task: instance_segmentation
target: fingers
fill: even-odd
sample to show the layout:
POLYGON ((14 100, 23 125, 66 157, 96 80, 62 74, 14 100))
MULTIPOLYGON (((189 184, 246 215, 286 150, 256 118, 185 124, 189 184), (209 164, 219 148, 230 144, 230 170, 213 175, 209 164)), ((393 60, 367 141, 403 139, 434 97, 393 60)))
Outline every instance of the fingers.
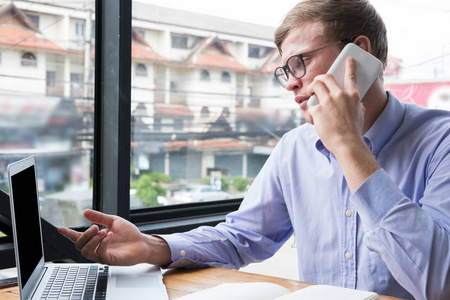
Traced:
POLYGON ((105 214, 94 210, 88 209, 87 208, 84 212, 84 217, 91 222, 97 224, 103 225, 109 228, 111 227, 115 218, 115 216, 105 214))
MULTIPOLYGON (((112 232, 109 232, 105 229, 101 231, 97 225, 93 225, 83 233, 64 227, 58 228, 58 232, 73 242, 82 255, 94 261, 101 263, 108 263, 109 259, 109 255, 107 251, 108 246, 112 238, 112 232)), ((106 226, 108 228, 112 227, 115 217, 113 216, 104 214, 93 210, 88 209, 84 211, 84 216, 91 222, 106 226)))
POLYGON ((354 58, 352 57, 348 57, 346 63, 345 73, 344 82, 344 89, 348 91, 356 90, 357 80, 355 73, 356 69, 356 62, 354 58))
POLYGON ((111 264, 110 253, 109 255, 108 248, 109 244, 111 241, 113 237, 113 232, 109 231, 111 232, 107 232, 105 237, 101 242, 96 250, 97 257, 101 258, 101 261, 102 263, 111 264))
POLYGON ((348 57, 346 61, 345 74, 343 79, 343 87, 339 86, 338 82, 331 74, 324 74, 316 76, 311 84, 307 87, 307 94, 311 95, 316 94, 319 99, 322 103, 333 98, 339 99, 348 94, 352 99, 357 97, 359 101, 357 89, 357 79, 355 74, 356 68, 356 60, 352 57, 348 57))
POLYGON ((59 227, 57 230, 58 232, 70 240, 74 243, 75 243, 82 234, 82 233, 75 231, 65 227, 59 227))

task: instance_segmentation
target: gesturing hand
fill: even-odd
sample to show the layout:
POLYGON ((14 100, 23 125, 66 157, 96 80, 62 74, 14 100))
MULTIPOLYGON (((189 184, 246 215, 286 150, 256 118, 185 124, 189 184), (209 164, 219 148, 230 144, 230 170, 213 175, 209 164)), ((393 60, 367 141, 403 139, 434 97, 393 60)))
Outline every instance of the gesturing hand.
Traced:
POLYGON ((81 251, 82 255, 96 262, 112 265, 132 265, 145 262, 156 264, 165 264, 170 256, 170 251, 166 243, 162 240, 157 238, 142 234, 135 225, 120 217, 101 213, 93 210, 87 209, 84 213, 85 218, 91 222, 97 224, 104 225, 107 229, 100 230, 97 225, 93 225, 83 233, 62 227, 57 231, 74 242, 77 249, 81 251), (166 246, 165 248, 160 245, 166 246))

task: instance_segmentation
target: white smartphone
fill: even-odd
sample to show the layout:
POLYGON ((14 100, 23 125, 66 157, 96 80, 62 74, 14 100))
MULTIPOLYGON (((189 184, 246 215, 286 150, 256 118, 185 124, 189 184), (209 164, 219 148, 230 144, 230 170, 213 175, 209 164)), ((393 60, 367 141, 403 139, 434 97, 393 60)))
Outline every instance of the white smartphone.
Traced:
MULTIPOLYGON (((356 65, 355 75, 357 79, 357 88, 361 101, 364 96, 383 68, 383 63, 368 52, 353 43, 350 43, 345 46, 332 65, 327 73, 332 74, 340 87, 344 87, 345 68, 347 57, 355 57, 356 65)), ((310 107, 319 104, 319 100, 315 94, 309 98, 307 105, 310 107)))

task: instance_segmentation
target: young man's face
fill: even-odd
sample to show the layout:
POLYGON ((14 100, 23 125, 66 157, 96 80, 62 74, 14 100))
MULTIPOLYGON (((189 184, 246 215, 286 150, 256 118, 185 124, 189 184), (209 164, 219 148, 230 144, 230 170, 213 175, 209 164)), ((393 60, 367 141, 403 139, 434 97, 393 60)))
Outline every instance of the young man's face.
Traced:
MULTIPOLYGON (((328 70, 340 52, 339 46, 332 46, 303 57, 305 63, 306 71, 305 76, 300 79, 296 79, 290 73, 286 89, 293 92, 295 97, 295 101, 304 112, 304 116, 307 122, 313 124, 313 120, 308 113, 307 101, 310 97, 307 93, 307 87, 312 83, 314 78, 318 75, 325 74, 328 70)), ((282 55, 282 65, 285 65, 287 60, 292 56, 308 52, 320 48, 336 41, 327 40, 323 35, 322 25, 318 23, 305 23, 291 30, 284 40, 281 45, 282 55)))

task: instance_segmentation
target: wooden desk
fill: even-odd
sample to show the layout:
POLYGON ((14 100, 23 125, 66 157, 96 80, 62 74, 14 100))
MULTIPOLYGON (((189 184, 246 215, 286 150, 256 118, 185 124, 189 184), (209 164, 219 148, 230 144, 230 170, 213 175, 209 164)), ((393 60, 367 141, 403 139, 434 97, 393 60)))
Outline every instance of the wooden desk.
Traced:
MULTIPOLYGON (((174 269, 166 271, 163 278, 170 299, 174 299, 209 288, 217 286, 223 283, 260 282, 268 282, 281 285, 292 291, 301 289, 311 285, 311 284, 299 281, 250 273, 238 271, 216 268, 208 268, 204 269, 174 269)), ((17 286, 4 289, 0 289, 0 300, 19 300, 19 294, 17 286)), ((393 300, 399 298, 384 296, 380 296, 379 300, 393 300)))

